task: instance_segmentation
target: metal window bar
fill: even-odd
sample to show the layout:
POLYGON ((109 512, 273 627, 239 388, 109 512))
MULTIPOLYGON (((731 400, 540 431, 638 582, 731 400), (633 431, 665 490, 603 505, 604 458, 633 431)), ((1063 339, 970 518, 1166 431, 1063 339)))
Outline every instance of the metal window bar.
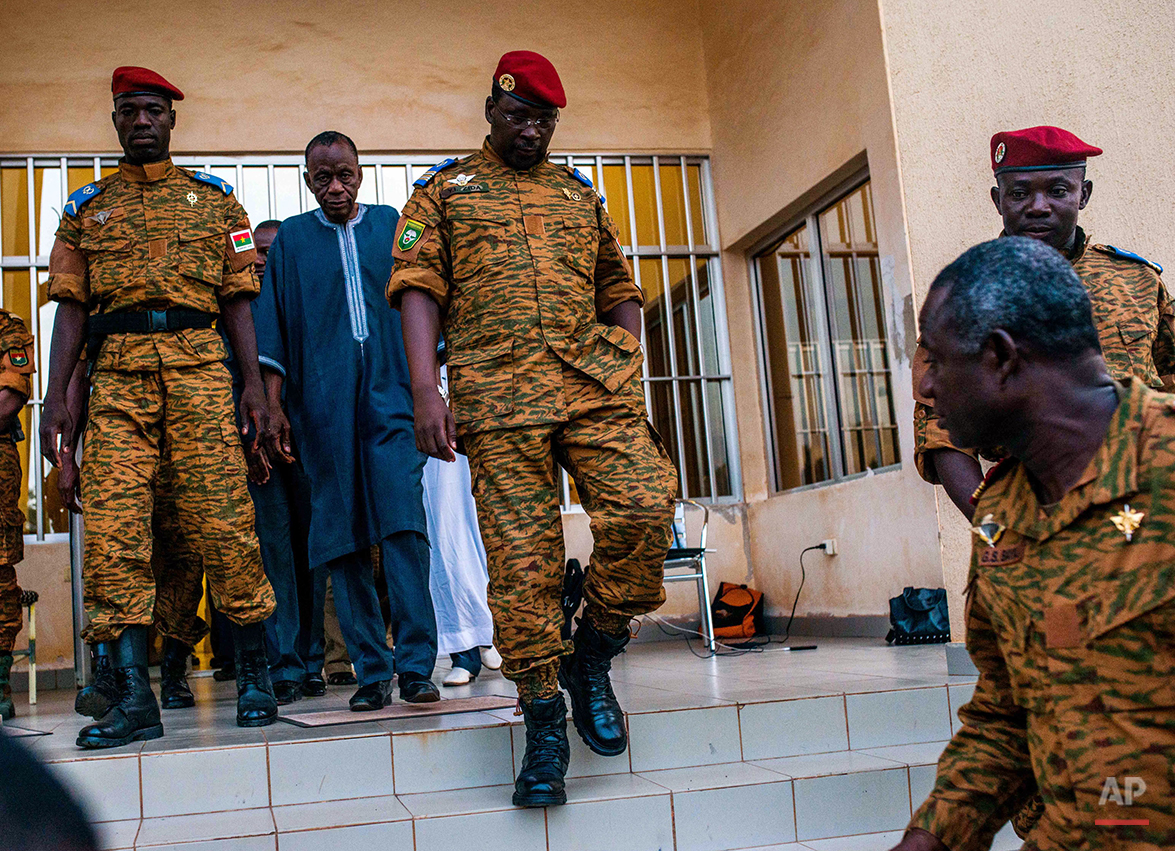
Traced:
MULTIPOLYGON (((711 188, 712 179, 709 158, 693 156, 644 156, 595 153, 560 157, 572 168, 578 162, 593 169, 593 178, 603 192, 604 168, 611 165, 623 167, 631 244, 620 247, 632 263, 636 284, 641 285, 640 258, 659 261, 666 288, 663 310, 672 376, 649 376, 647 362, 641 369, 646 405, 651 410, 650 389, 654 382, 670 384, 674 433, 677 437, 677 462, 684 472, 686 452, 706 453, 698 468, 708 476, 708 493, 689 494, 689 483, 682 481, 684 495, 714 501, 728 501, 740 498, 741 486, 726 315, 717 245, 717 219, 711 188), (681 375, 674 324, 673 295, 668 260, 679 257, 689 264, 685 310, 693 310, 693 322, 687 322, 690 350, 686 355, 699 366, 681 375), (686 223, 686 245, 667 245, 660 170, 662 163, 680 166, 686 223), (636 244, 637 201, 632 177, 634 163, 652 167, 659 245, 643 246, 636 244), (697 261, 706 260, 718 373, 710 373, 703 341, 700 285, 697 261), (695 243, 702 235, 694 233, 694 197, 690 190, 689 168, 697 167, 706 244, 695 243), (699 393, 694 412, 697 447, 684 445, 683 397, 699 393), (719 492, 714 446, 723 448, 727 482, 719 492), (721 411, 715 411, 708 387, 717 386, 721 411), (717 417, 722 418, 722 434, 712 431, 717 417)), ((103 169, 117 167, 118 155, 65 155, 0 156, 0 168, 24 170, 28 188, 29 250, 26 256, 0 256, 0 269, 28 271, 33 333, 40 334, 37 300, 38 274, 47 272, 48 256, 38 256, 37 169, 61 169, 61 204, 69 197, 69 168, 92 166, 95 181, 101 178, 103 169)), ((278 167, 298 168, 297 208, 303 213, 316 204, 304 181, 304 161, 300 155, 175 156, 175 164, 211 172, 232 170, 241 200, 278 218, 278 167), (249 198, 244 178, 246 167, 265 167, 266 197, 249 198)), ((384 167, 396 167, 407 198, 414 180, 441 157, 434 155, 375 155, 363 155, 364 166, 375 166, 376 198, 386 204, 390 194, 384 167)), ((35 533, 38 540, 45 539, 45 518, 43 500, 44 467, 36 444, 42 398, 38 379, 30 405, 30 461, 36 457, 39 475, 30 475, 35 505, 35 533)), ((38 370, 43 369, 40 340, 36 348, 38 370)), ((642 310, 642 335, 646 320, 642 310)))

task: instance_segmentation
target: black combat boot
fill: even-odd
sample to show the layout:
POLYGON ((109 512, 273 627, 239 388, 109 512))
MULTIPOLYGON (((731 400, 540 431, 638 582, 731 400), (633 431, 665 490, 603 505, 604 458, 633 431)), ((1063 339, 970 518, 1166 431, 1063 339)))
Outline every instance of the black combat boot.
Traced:
POLYGON ((75 700, 75 712, 80 715, 91 717, 95 720, 102 718, 119 699, 119 692, 110 658, 110 643, 103 642, 93 645, 94 671, 94 678, 91 684, 79 690, 75 700))
POLYGON ((563 658, 559 673, 559 683, 569 692, 574 725, 585 744, 595 753, 605 756, 615 756, 623 753, 627 746, 627 735, 623 713, 614 694, 609 677, 611 660, 622 651, 630 639, 629 631, 613 636, 602 633, 582 617, 573 638, 574 652, 563 658))
POLYGON ((241 727, 259 727, 273 724, 277 717, 278 708, 270 678, 262 623, 257 623, 244 626, 233 624, 236 677, 238 695, 237 708, 237 725, 241 727))
POLYGON ((150 740, 162 737, 164 733, 158 705, 150 686, 148 671, 148 626, 130 626, 125 628, 117 640, 109 643, 108 650, 118 696, 116 701, 98 723, 81 729, 76 742, 79 747, 91 749, 114 747, 137 741, 150 740))
POLYGON ((521 768, 516 781, 512 801, 517 807, 539 807, 566 804, 564 780, 570 757, 570 747, 566 730, 566 705, 562 693, 552 698, 538 699, 522 704, 526 733, 526 746, 521 768))
POLYGON ((10 683, 10 670, 15 658, 10 653, 6 652, 0 655, 0 719, 9 720, 15 717, 15 712, 10 683))
POLYGON ((192 652, 192 648, 171 637, 165 637, 163 644, 163 657, 161 663, 161 678, 160 701, 163 709, 175 709, 195 706, 195 700, 186 678, 188 659, 192 652))

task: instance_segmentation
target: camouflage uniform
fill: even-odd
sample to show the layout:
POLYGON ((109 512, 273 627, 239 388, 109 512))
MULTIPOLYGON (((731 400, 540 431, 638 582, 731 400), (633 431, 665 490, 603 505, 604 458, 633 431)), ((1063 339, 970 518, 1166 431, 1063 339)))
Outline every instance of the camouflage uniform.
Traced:
POLYGON ((638 341, 620 327, 601 324, 597 318, 625 301, 644 301, 618 245, 616 228, 590 184, 563 167, 544 162, 524 172, 506 166, 486 141, 479 153, 437 168, 422 180, 400 216, 388 299, 396 307, 405 289, 421 289, 439 303, 447 347, 452 413, 468 454, 481 531, 486 543, 490 580, 488 595, 505 676, 516 682, 523 701, 558 695, 558 659, 572 648, 560 638, 564 549, 559 504, 559 465, 569 470, 591 520, 595 548, 585 587, 585 617, 600 631, 614 635, 632 618, 663 603, 662 566, 668 543, 678 476, 646 414, 640 383, 642 356, 638 341))
MULTIPOLYGON (((0 438, 0 655, 9 654, 22 627, 21 590, 17 584, 15 565, 23 559, 23 537, 25 517, 20 507, 23 481, 19 455, 16 444, 23 437, 16 422, 0 438)), ((34 371, 32 346, 33 339, 22 320, 14 314, 0 308, 0 387, 15 391, 24 402, 30 395, 30 374, 34 371)))
MULTIPOLYGON (((173 332, 111 335, 104 341, 93 376, 82 483, 86 512, 85 587, 89 642, 114 640, 126 625, 151 623, 156 591, 151 565, 153 531, 151 525, 162 447, 170 453, 176 523, 201 556, 211 584, 213 603, 231 619, 242 625, 260 622, 274 609, 273 593, 263 571, 245 479, 245 460, 235 425, 225 347, 215 329, 190 329, 173 332)), ((176 167, 169 161, 142 166, 120 163, 119 172, 93 184, 87 196, 67 204, 50 260, 49 298, 77 301, 95 312, 181 308, 216 314, 219 299, 256 295, 260 288, 252 270, 253 248, 238 251, 230 234, 248 230, 247 215, 225 185, 176 167)))
MULTIPOLYGON (((1161 269, 1139 258, 1135 259, 1107 246, 1091 244, 1079 226, 1076 236, 1077 250, 1070 260, 1089 293, 1103 355, 1111 376, 1120 381, 1135 375, 1152 388, 1170 390, 1175 386, 1175 307, 1159 275, 1161 269)), ((975 456, 975 451, 954 447, 945 430, 938 426, 931 402, 919 396, 918 387, 925 369, 925 350, 919 347, 914 358, 915 436, 915 464, 920 475, 929 483, 939 484, 937 473, 926 468, 926 453, 937 449, 956 449, 975 456)))
POLYGON ((1043 815, 1026 837, 1025 851, 1124 849, 1151 851, 1175 847, 1175 478, 1175 397, 1151 391, 1135 377, 1119 387, 1120 402, 1103 443, 1078 483, 1047 513, 1039 506, 1024 466, 1012 459, 999 466, 979 493, 976 516, 995 545, 975 539, 968 585, 967 646, 981 674, 972 700, 958 712, 962 725, 940 758, 936 786, 910 822, 938 836, 953 851, 988 849, 993 835, 1017 809, 1034 777, 1043 801, 1043 815), (1120 800, 1129 778, 1141 778, 1147 788, 1127 806, 1120 800), (1140 521, 1129 540, 1118 526, 1131 512, 1140 521), (1097 820, 1144 820, 1148 825, 1126 826, 1097 825, 1097 820))
POLYGON ((195 647, 209 631, 208 625, 197 613, 203 596, 205 572, 202 557, 190 535, 185 534, 174 495, 175 473, 169 457, 168 447, 164 446, 160 460, 152 525, 153 545, 151 564, 156 586, 154 614, 156 628, 163 635, 177 640, 188 647, 195 647))

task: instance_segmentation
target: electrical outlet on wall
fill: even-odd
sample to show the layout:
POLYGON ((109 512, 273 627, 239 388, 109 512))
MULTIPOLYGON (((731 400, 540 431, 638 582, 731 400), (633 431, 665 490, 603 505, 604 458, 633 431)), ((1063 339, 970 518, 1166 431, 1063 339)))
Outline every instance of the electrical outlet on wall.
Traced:
POLYGON ((830 538, 821 542, 824 551, 827 556, 835 556, 838 551, 838 543, 836 538, 830 538))

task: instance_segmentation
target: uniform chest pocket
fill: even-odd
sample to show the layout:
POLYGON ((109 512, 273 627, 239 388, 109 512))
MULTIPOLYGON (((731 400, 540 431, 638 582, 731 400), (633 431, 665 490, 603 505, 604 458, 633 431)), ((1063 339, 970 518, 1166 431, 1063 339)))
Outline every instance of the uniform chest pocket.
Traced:
POLYGON ((225 230, 214 222, 181 223, 178 239, 176 258, 178 270, 182 275, 216 286, 220 284, 223 276, 226 241, 225 230))
POLYGON ((475 211, 450 212, 449 220, 453 278, 455 282, 467 281, 487 269, 506 262, 509 256, 507 235, 510 222, 506 220, 475 211))
POLYGON ((576 272, 590 279, 594 274, 599 246, 600 233, 598 225, 594 220, 579 216, 566 216, 562 217, 560 230, 561 252, 560 259, 576 272))
POLYGON ((1159 380, 1154 364, 1152 349, 1157 330, 1153 323, 1149 326, 1139 317, 1133 317, 1128 321, 1118 323, 1118 334, 1128 362, 1123 364, 1123 367, 1152 387, 1157 386, 1159 380))
POLYGON ((130 251, 131 233, 123 221, 83 228, 80 232, 78 246, 92 256, 104 254, 116 254, 130 251))

